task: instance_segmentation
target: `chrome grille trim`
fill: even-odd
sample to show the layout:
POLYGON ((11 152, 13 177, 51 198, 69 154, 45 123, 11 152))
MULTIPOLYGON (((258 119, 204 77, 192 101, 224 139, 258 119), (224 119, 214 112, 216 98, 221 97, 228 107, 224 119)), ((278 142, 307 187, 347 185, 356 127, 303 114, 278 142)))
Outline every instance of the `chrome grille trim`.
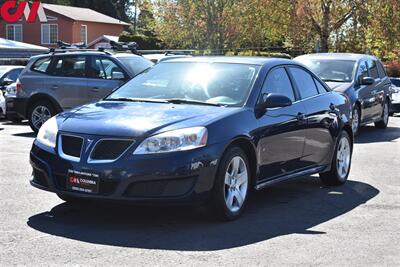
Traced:
POLYGON ((136 141, 137 140, 132 139, 114 138, 103 138, 98 140, 97 140, 95 144, 93 146, 90 152, 88 159, 88 163, 95 164, 101 164, 112 163, 118 160, 130 149, 135 145, 136 141), (117 158, 110 160, 100 160, 92 159, 92 155, 94 152, 98 144, 103 141, 130 141, 131 143, 117 158))
POLYGON ((61 158, 74 162, 80 162, 82 155, 83 149, 85 142, 84 138, 80 136, 69 134, 60 134, 58 138, 58 153, 61 158), (71 137, 78 138, 82 139, 82 144, 80 154, 80 158, 76 157, 65 154, 63 150, 62 137, 63 136, 67 136, 71 137))

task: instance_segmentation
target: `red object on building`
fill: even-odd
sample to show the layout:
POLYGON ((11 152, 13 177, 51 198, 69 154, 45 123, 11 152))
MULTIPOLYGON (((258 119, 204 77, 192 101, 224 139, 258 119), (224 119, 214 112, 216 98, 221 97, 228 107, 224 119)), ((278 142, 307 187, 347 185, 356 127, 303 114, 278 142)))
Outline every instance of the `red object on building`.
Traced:
POLYGON ((40 22, 38 18, 33 24, 26 21, 25 17, 15 23, 8 23, 0 19, 0 38, 18 41, 46 47, 57 47, 56 43, 60 40, 69 43, 78 43, 82 42, 88 44, 104 35, 119 36, 130 24, 121 21, 90 9, 84 8, 66 6, 49 4, 42 4, 47 18, 47 22, 40 22))

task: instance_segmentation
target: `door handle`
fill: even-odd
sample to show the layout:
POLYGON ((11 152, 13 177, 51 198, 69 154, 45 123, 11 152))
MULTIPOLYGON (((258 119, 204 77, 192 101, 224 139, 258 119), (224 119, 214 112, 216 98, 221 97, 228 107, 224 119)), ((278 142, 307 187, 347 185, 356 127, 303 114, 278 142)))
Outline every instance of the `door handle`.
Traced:
POLYGON ((306 117, 304 113, 298 113, 297 118, 299 121, 305 121, 306 117))
POLYGON ((57 85, 53 85, 52 84, 51 89, 54 90, 58 89, 58 86, 57 85))
POLYGON ((99 92, 100 91, 98 87, 94 87, 90 90, 93 92, 99 92))

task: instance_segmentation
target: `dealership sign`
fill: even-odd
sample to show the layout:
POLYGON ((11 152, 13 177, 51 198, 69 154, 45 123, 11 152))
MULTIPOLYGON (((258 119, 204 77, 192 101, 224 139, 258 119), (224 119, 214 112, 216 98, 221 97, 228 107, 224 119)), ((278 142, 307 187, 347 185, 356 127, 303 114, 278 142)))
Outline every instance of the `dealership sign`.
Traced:
POLYGON ((47 22, 47 18, 43 7, 41 2, 37 1, 33 2, 30 8, 28 2, 21 2, 17 3, 17 1, 13 1, 9 0, 11 1, 6 1, 1 5, 0 10, 1 19, 9 23, 14 23, 25 17, 26 21, 30 23, 34 23, 38 17, 40 22, 47 22))

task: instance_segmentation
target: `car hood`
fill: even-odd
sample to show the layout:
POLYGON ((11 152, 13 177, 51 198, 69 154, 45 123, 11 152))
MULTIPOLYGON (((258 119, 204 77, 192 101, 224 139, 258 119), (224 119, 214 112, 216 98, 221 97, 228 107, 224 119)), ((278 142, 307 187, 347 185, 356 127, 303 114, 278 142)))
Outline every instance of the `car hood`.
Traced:
POLYGON ((119 102, 116 101, 102 101, 97 103, 86 105, 71 111, 62 113, 58 117, 59 130, 64 132, 108 136, 133 137, 140 137, 150 135, 159 132, 197 126, 205 126, 212 121, 228 114, 237 112, 240 108, 230 108, 199 105, 180 105, 160 103, 119 102))
POLYGON ((333 90, 344 93, 344 92, 352 86, 352 83, 344 82, 326 82, 327 85, 333 90))

